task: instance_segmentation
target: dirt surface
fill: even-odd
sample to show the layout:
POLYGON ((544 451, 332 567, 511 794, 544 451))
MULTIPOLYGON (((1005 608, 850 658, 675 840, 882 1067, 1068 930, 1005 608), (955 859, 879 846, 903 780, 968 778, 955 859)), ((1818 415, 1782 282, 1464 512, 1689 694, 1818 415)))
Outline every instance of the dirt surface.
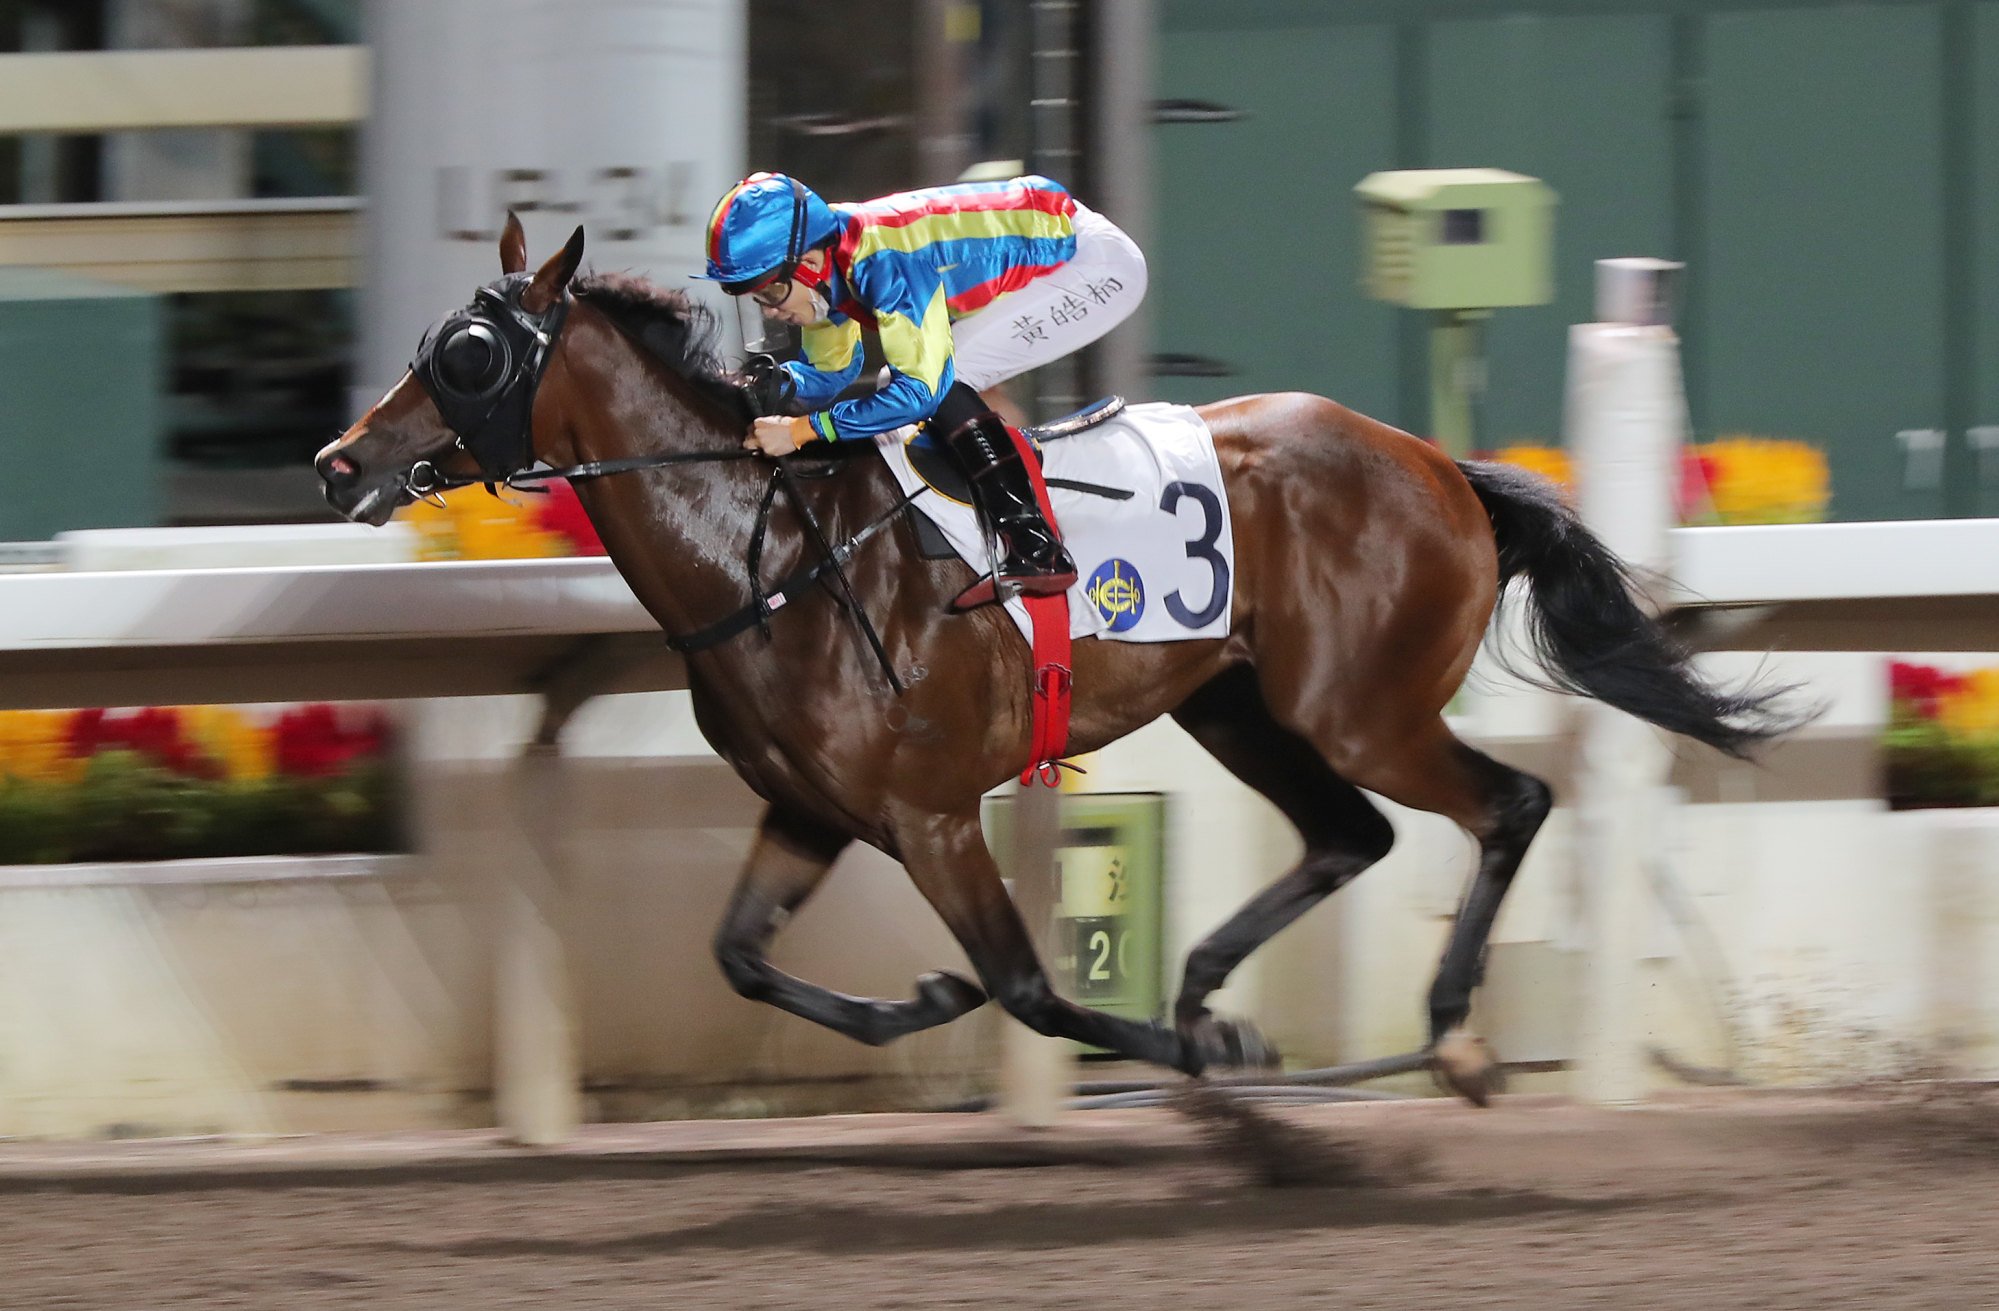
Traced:
POLYGON ((744 1308, 1123 1307, 1701 1308, 1967 1307, 1999 1304, 1999 1096, 1986 1089, 1905 1089, 1835 1095, 1707 1094, 1617 1113, 1518 1099, 1483 1112, 1442 1102, 1283 1110, 1281 1123, 1237 1131, 1227 1114, 1132 1111, 1077 1113, 1055 1130, 1027 1134, 984 1116, 898 1116, 596 1127, 562 1152, 524 1154, 483 1133, 232 1143, 0 1144, 0 1307, 744 1308), (1292 1186, 1269 1187, 1268 1139, 1292 1186))

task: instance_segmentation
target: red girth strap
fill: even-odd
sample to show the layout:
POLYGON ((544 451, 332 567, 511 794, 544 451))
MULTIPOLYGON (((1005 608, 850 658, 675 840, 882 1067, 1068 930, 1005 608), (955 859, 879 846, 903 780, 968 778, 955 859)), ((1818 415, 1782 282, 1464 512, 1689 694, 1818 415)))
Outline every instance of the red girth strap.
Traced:
POLYGON ((1020 778, 1024 786, 1038 780, 1051 787, 1059 785, 1057 761, 1066 749, 1069 729, 1072 681, 1068 607, 1066 596, 1024 596, 1033 629, 1032 738, 1029 763, 1020 778))
MULTIPOLYGON (((1072 684, 1070 627, 1067 594, 1049 596, 1023 595, 1032 627, 1032 735, 1029 761, 1021 776, 1021 784, 1029 787, 1037 780, 1052 788, 1059 784, 1058 760, 1068 745, 1072 684)), ((1051 528, 1059 532, 1037 455, 1018 429, 1008 425, 1007 432, 1021 460, 1042 512, 1051 528)))

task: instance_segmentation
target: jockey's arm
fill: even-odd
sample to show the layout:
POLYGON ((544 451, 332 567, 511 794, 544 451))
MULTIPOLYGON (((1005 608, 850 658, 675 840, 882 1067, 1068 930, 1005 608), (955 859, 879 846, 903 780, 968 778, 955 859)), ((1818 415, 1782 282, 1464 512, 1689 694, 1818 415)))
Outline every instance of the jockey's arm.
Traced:
POLYGON ((881 252, 856 269, 855 286, 874 311, 890 382, 871 395, 837 403, 809 415, 814 430, 825 440, 869 437, 929 418, 955 377, 951 328, 943 284, 936 274, 916 261, 895 259, 896 252, 881 252))
POLYGON ((786 362, 784 367, 796 383, 796 402, 809 410, 821 409, 855 381, 863 367, 862 334, 860 326, 851 320, 836 322, 829 321, 807 326, 800 332, 804 360, 786 362))

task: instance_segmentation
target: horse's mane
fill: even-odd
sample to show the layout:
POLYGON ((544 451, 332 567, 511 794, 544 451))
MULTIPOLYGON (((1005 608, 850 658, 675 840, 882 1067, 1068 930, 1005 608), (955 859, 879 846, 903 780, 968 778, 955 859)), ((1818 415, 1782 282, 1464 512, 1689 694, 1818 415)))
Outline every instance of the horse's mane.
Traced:
POLYGON ((612 322, 704 397, 721 406, 726 414, 747 423, 755 414, 745 389, 732 378, 717 349, 718 325, 714 311, 685 292, 664 288, 632 274, 591 272, 572 281, 571 292, 605 314, 612 322))

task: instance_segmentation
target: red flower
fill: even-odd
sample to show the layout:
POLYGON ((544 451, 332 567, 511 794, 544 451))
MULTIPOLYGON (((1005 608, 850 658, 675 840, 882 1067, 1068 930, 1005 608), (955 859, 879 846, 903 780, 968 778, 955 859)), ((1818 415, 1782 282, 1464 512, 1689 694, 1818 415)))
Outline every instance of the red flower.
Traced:
POLYGON ((562 537, 573 554, 601 556, 607 552, 575 490, 567 481, 551 482, 548 495, 540 501, 534 516, 535 526, 541 530, 562 537))
POLYGON ((1935 718, 1942 700, 1963 690, 1968 681, 1965 677, 1928 666, 1891 660, 1889 668, 1891 699, 1911 712, 1925 719, 1935 718))
POLYGON ((390 732, 386 716, 378 708, 359 715, 351 726, 344 726, 331 704, 317 703, 288 709, 280 718, 275 729, 275 755, 277 767, 281 773, 302 777, 321 777, 341 772, 356 760, 377 756, 385 752, 390 732))
POLYGON ((74 711, 66 725, 65 744, 67 754, 70 759, 83 759, 93 755, 104 740, 105 711, 99 707, 74 711))
POLYGON ((1678 516, 1684 521, 1712 511, 1712 493, 1719 471, 1714 458, 1688 446, 1681 449, 1680 478, 1676 496, 1678 516))
POLYGON ((156 765, 186 775, 205 778, 220 777, 220 766, 202 752, 188 736, 178 707, 147 707, 123 714, 114 714, 97 707, 74 712, 66 727, 66 750, 70 759, 86 759, 105 749, 129 751, 156 765))

